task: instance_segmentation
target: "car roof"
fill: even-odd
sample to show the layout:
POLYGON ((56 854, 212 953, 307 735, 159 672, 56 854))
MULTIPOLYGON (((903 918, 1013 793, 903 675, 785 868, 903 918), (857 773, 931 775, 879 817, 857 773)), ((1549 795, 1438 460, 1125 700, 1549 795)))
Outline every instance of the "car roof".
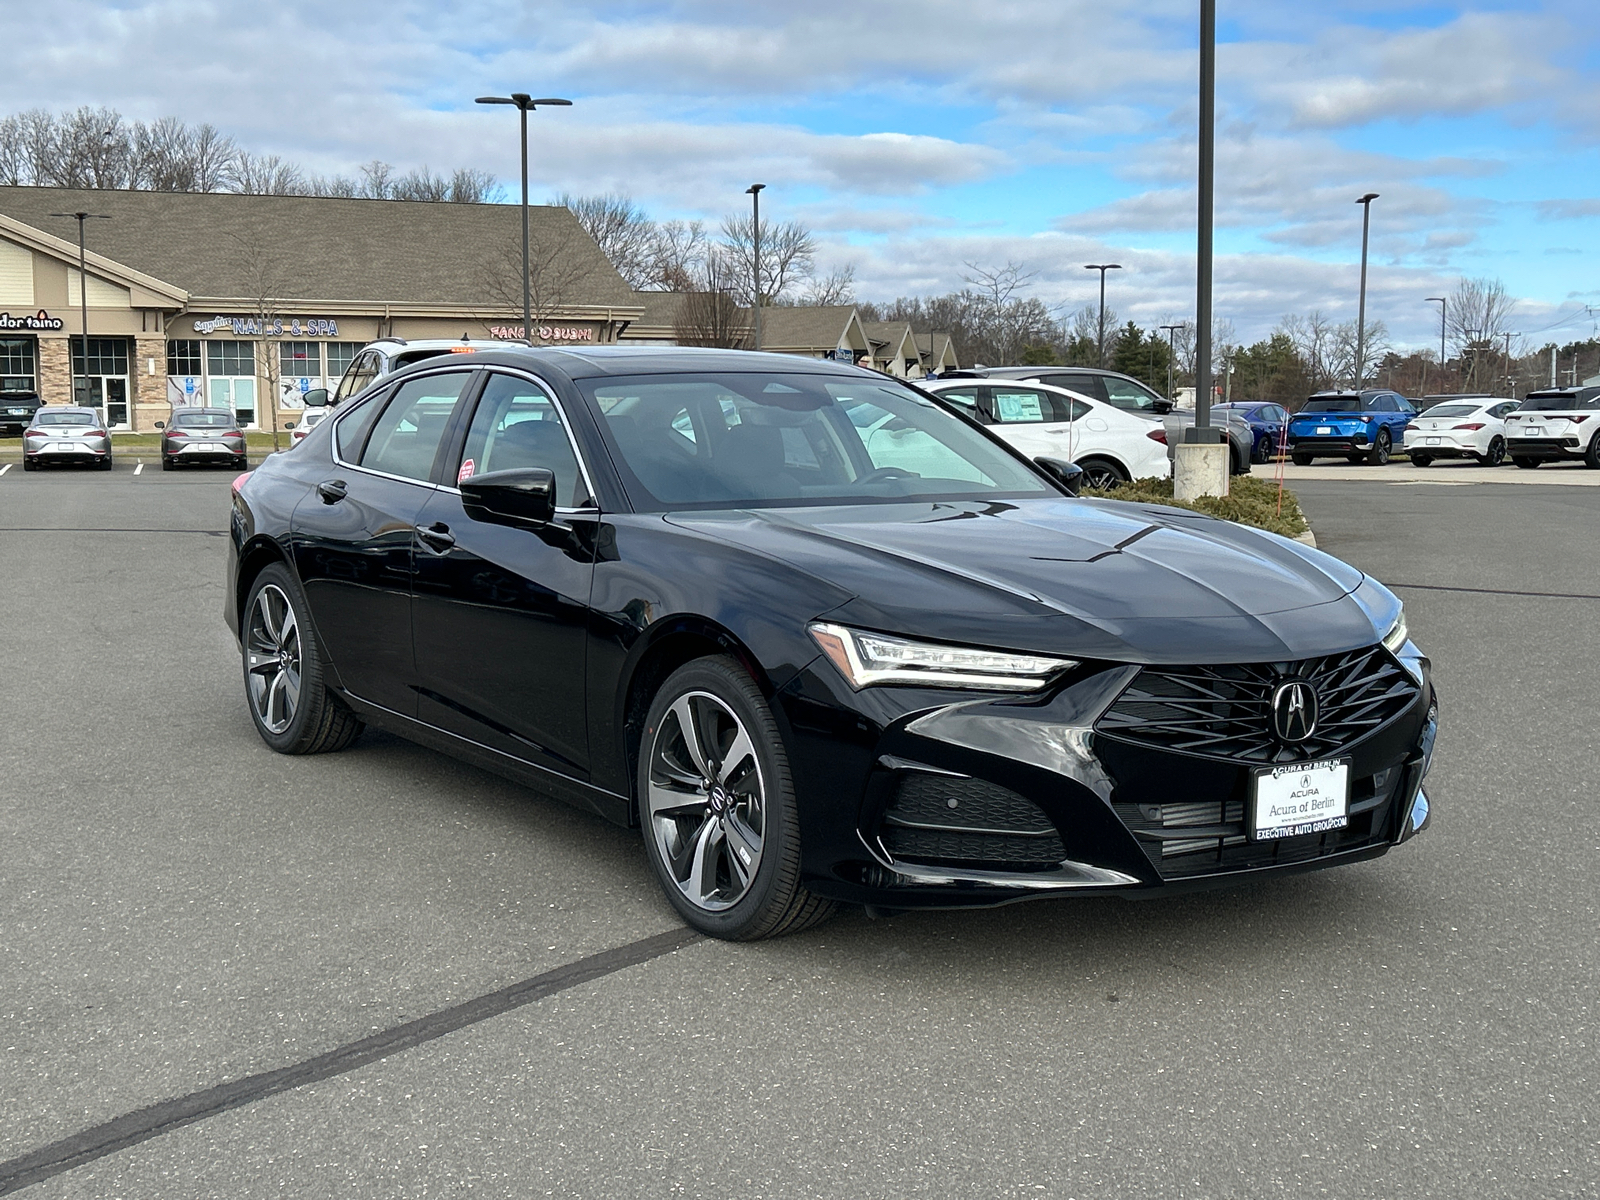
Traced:
MULTIPOLYGON (((825 375, 885 382, 906 382, 880 373, 838 362, 784 354, 707 348, 648 346, 634 347, 600 346, 578 349, 566 347, 526 347, 502 343, 476 350, 463 359, 474 365, 495 365, 536 369, 544 365, 559 371, 571 379, 646 374, 703 373, 789 373, 825 375)), ((412 366, 438 368, 438 361, 431 359, 412 366)))

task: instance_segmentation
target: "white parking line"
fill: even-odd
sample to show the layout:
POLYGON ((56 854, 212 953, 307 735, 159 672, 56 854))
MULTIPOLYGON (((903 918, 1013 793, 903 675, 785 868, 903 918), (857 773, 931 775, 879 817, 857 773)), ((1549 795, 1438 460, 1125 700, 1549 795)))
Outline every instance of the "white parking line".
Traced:
POLYGON ((0 467, 0 476, 2 476, 11 469, 12 464, 8 463, 0 467))
POLYGON ((145 467, 141 459, 137 464, 133 473, 136 476, 140 475, 145 467))

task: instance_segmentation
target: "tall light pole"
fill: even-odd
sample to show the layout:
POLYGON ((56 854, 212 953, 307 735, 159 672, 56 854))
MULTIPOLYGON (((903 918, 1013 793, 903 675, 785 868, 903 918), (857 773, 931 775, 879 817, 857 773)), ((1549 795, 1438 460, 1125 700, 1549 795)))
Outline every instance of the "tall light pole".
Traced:
POLYGON ((1086 264, 1085 269, 1098 270, 1100 274, 1099 315, 1097 327, 1097 365, 1104 368, 1105 316, 1105 282, 1107 270, 1122 269, 1120 264, 1086 264))
POLYGON ((1506 376, 1508 383, 1508 390, 1514 393, 1514 378, 1512 372, 1512 366, 1510 350, 1511 339, 1518 335, 1511 332, 1502 332, 1505 339, 1505 350, 1504 354, 1506 367, 1506 376))
POLYGON ((1355 390, 1359 392, 1363 382, 1365 363, 1364 358, 1365 352, 1364 325, 1370 219, 1370 203, 1379 196, 1375 193, 1367 193, 1355 201, 1363 207, 1363 227, 1358 309, 1358 322, 1355 373, 1355 390))
POLYGON ((1161 329, 1169 333, 1169 354, 1167 399, 1175 402, 1174 393, 1175 338, 1175 332, 1182 328, 1181 324, 1169 324, 1160 326, 1161 329))
POLYGON ((1202 444, 1222 441, 1223 430, 1212 432, 1210 418, 1212 382, 1212 364, 1213 202, 1215 169, 1215 44, 1216 0, 1201 0, 1198 158, 1196 353, 1196 412, 1192 435, 1187 430, 1184 436, 1202 444))
POLYGON ((1440 360, 1441 382, 1444 376, 1446 352, 1446 316, 1448 301, 1446 297, 1428 297, 1424 302, 1437 302, 1441 304, 1440 349, 1440 360))
POLYGON ((476 102, 482 104, 515 105, 519 111, 521 146, 521 218, 523 273, 523 312, 524 340, 532 344, 531 307, 528 165, 527 113, 541 106, 571 106, 571 100, 556 98, 531 98, 527 93, 513 93, 508 97, 489 96, 476 98, 476 102))
POLYGON ((753 215, 752 233, 753 237, 753 281, 754 350, 760 351, 762 346, 762 327, 761 322, 762 304, 760 263, 761 231, 759 212, 759 195, 766 185, 761 183, 754 183, 745 190, 752 197, 753 215))
MULTIPOLYGON (((112 219, 106 215, 78 211, 69 213, 50 213, 54 217, 76 219, 78 226, 78 236, 80 251, 80 288, 81 332, 86 385, 84 394, 87 400, 88 357, 87 290, 85 224, 88 219, 112 219)), ((72 357, 69 338, 69 379, 72 392, 71 402, 77 402, 76 381, 77 375, 75 361, 72 357)))

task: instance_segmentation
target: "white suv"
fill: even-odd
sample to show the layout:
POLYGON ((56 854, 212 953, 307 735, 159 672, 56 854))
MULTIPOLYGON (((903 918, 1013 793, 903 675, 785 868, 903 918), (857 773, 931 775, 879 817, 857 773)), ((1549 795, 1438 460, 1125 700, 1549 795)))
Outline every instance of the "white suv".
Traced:
POLYGON ((430 358, 453 353, 468 353, 507 344, 524 345, 520 340, 509 344, 500 340, 474 342, 467 338, 412 340, 388 336, 367 344, 354 358, 331 396, 324 402, 336 405, 364 390, 374 382, 410 364, 430 358))
POLYGON ((1506 416, 1506 445, 1517 467, 1536 469, 1542 462, 1581 459, 1590 468, 1600 469, 1600 387, 1587 386, 1543 390, 1529 393, 1517 410, 1506 416))

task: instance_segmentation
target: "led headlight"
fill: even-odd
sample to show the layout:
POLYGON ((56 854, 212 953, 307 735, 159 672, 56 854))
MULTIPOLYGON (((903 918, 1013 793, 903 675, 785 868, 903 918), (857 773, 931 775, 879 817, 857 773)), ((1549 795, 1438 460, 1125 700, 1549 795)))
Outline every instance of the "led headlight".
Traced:
POLYGON ((857 689, 878 684, 900 684, 1013 691, 1036 690, 1061 670, 1077 665, 1073 660, 918 642, 880 634, 858 631, 834 624, 818 623, 809 626, 810 634, 826 656, 857 689))
POLYGON ((1397 616, 1393 625, 1382 639, 1382 644, 1393 653, 1398 655, 1408 640, 1408 629, 1404 613, 1402 609, 1397 616))

